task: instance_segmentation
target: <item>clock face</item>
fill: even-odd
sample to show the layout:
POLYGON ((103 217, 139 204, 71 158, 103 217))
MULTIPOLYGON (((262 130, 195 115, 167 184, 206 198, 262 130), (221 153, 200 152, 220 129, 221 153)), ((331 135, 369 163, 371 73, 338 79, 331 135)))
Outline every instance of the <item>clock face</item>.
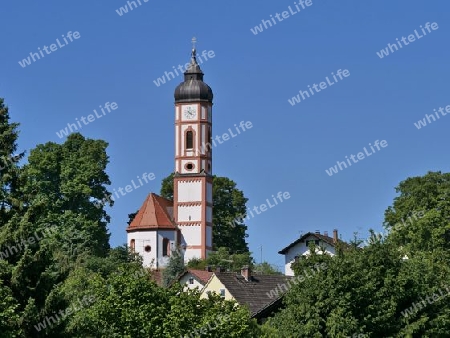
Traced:
POLYGON ((197 110, 196 110, 195 106, 185 106, 183 110, 184 115, 186 119, 195 119, 197 114, 197 110))

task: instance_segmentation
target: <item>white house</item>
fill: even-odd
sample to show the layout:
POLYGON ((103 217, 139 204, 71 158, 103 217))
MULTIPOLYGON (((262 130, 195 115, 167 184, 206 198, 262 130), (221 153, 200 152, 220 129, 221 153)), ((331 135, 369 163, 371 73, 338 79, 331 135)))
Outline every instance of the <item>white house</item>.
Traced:
POLYGON ((180 275, 177 279, 181 285, 185 285, 185 289, 197 289, 201 291, 213 274, 213 272, 209 270, 205 270, 188 269, 184 273, 180 275))
POLYGON ((309 245, 311 241, 316 245, 317 253, 321 254, 326 253, 332 256, 335 254, 335 247, 338 242, 345 243, 338 239, 338 233, 337 229, 333 229, 333 237, 329 237, 326 231, 323 235, 318 231, 314 232, 316 233, 309 232, 303 235, 298 239, 290 244, 278 253, 285 256, 285 276, 294 276, 294 272, 291 268, 291 264, 294 263, 296 258, 302 256, 306 256, 310 254, 310 247, 309 245))

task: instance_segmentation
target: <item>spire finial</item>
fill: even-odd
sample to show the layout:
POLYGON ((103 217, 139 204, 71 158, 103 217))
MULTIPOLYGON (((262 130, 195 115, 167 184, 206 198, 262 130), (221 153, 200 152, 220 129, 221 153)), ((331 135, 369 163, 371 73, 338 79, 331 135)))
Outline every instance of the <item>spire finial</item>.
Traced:
POLYGON ((194 57, 195 59, 196 55, 196 48, 197 38, 195 37, 193 37, 191 41, 192 41, 192 46, 193 44, 192 51, 192 57, 194 57))

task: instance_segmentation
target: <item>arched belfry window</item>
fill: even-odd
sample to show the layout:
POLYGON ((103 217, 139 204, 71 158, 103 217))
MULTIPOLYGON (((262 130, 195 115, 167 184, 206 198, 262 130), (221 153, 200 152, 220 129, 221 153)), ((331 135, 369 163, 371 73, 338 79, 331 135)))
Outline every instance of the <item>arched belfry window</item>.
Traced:
POLYGON ((130 248, 134 253, 135 249, 135 239, 132 239, 130 242, 130 248))
POLYGON ((187 131, 186 134, 186 149, 193 149, 193 131, 187 131))

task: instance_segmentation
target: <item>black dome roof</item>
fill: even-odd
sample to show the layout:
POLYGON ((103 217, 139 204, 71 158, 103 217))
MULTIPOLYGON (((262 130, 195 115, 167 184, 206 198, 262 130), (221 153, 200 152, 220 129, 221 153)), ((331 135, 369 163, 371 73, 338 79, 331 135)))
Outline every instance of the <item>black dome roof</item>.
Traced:
POLYGON ((192 51, 192 55, 190 64, 184 74, 184 82, 180 83, 175 90, 174 97, 176 102, 209 101, 207 102, 212 102, 213 97, 213 93, 211 88, 203 81, 203 75, 204 75, 199 66, 196 59, 196 51, 194 48, 192 51))

